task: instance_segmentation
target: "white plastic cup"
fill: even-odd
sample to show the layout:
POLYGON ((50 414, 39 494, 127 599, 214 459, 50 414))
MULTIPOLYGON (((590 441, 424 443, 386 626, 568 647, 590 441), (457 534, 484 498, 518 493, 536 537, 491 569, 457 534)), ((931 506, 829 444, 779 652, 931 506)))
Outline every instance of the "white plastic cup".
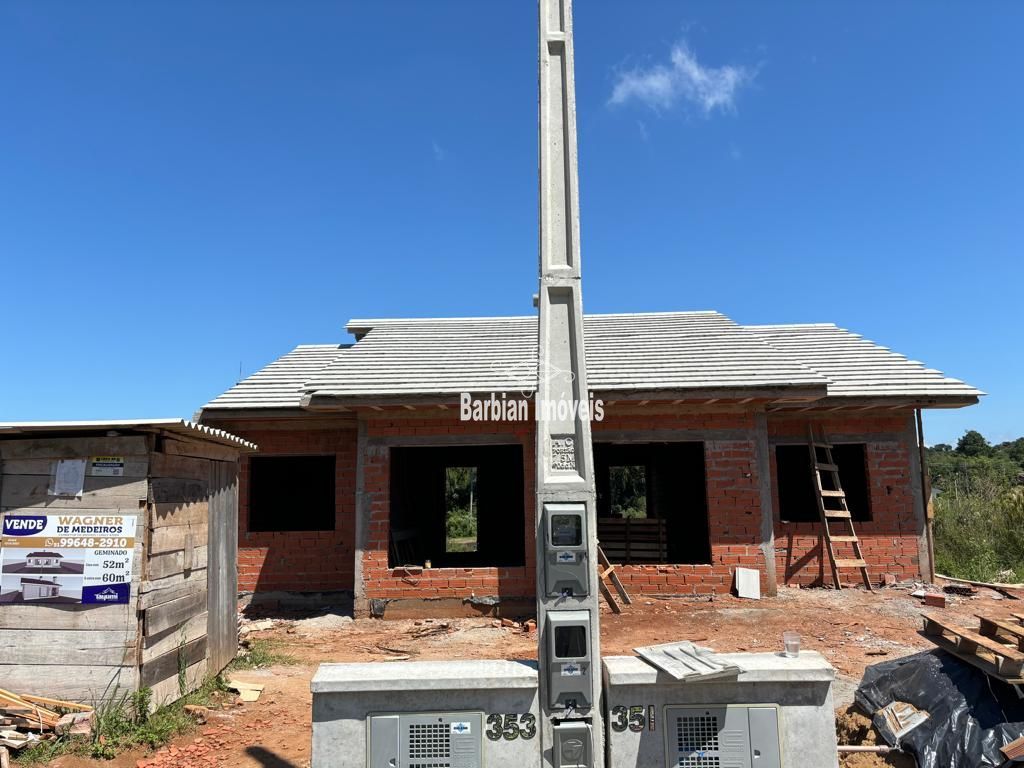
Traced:
POLYGON ((801 639, 799 633, 788 631, 783 633, 784 653, 786 657, 794 658, 799 656, 801 639))

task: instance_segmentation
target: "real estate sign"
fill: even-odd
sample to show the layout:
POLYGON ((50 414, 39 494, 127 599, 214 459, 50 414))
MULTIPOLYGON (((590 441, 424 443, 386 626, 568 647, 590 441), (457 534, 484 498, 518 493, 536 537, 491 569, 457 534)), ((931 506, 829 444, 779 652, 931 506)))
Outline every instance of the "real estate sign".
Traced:
POLYGON ((135 515, 71 513, 42 514, 3 513, 0 531, 0 603, 21 602, 101 604, 128 603, 130 596, 137 519, 135 515))

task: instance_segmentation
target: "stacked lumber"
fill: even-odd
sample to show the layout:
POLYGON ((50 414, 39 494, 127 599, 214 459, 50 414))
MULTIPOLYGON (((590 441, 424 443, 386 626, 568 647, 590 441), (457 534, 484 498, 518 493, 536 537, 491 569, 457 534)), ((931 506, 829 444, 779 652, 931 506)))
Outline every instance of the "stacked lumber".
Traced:
POLYGON ((92 713, 92 707, 78 703, 24 694, 19 694, 0 688, 0 749, 19 749, 53 737, 62 723, 67 721, 67 716, 61 714, 60 710, 76 713, 92 713))

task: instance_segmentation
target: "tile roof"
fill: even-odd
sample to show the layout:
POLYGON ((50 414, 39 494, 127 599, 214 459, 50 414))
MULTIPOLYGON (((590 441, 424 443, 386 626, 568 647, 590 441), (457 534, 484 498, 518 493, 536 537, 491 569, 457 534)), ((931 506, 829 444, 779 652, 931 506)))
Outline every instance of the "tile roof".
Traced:
POLYGON ((204 406, 205 408, 273 408, 298 406, 305 391, 305 383, 350 345, 301 345, 235 385, 204 406))
MULTIPOLYGON (((966 405, 983 392, 832 324, 742 326, 716 311, 589 315, 583 321, 590 390, 610 394, 701 391, 792 393, 795 399, 840 398, 950 398, 966 405)), ((302 345, 208 403, 203 409, 297 408, 307 396, 349 398, 455 395, 461 392, 533 392, 538 358, 536 316, 424 319, 356 319, 346 326, 359 339, 355 345, 302 345)))
POLYGON ((746 325, 748 332, 769 344, 781 353, 827 377, 829 397, 913 396, 918 397, 953 396, 976 397, 985 393, 962 381, 948 376, 834 324, 746 325))

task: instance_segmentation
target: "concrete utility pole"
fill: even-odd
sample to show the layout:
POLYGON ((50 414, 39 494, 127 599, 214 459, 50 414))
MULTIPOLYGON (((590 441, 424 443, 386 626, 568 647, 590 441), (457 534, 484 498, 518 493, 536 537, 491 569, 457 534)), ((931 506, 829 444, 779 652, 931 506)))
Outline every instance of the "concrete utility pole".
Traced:
POLYGON ((538 410, 536 454, 537 609, 544 764, 551 766, 583 766, 600 768, 604 764, 597 576, 596 501, 582 317, 577 156, 571 0, 539 0, 539 254, 539 344, 536 406, 538 410))

